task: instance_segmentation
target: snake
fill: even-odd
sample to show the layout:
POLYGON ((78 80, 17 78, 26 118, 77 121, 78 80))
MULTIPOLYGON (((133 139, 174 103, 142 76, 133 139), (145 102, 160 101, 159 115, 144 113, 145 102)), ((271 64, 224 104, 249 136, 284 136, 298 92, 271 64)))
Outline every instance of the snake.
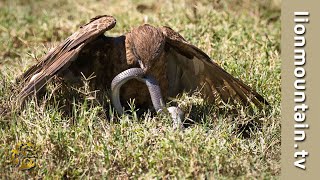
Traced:
POLYGON ((120 89, 123 84, 132 79, 136 79, 139 81, 144 83, 147 87, 150 94, 152 103, 154 108, 157 113, 159 113, 163 111, 168 111, 174 123, 174 128, 176 128, 180 125, 184 118, 184 114, 182 110, 180 108, 173 106, 166 108, 164 103, 159 84, 155 78, 151 75, 146 75, 142 69, 140 68, 130 68, 124 71, 123 71, 113 78, 111 85, 111 100, 114 107, 118 114, 122 115, 123 113, 124 115, 124 109, 120 101, 120 89))

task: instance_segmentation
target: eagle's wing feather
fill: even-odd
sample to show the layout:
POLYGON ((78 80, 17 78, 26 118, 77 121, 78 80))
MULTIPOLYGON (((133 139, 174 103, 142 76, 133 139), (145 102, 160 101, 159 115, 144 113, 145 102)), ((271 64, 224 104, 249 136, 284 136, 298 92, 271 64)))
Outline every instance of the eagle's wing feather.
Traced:
POLYGON ((53 76, 65 69, 68 68, 72 61, 76 59, 79 53, 84 46, 101 35, 106 31, 110 30, 115 26, 116 22, 115 18, 111 16, 105 15, 94 17, 89 23, 88 23, 80 27, 80 29, 67 38, 64 42, 58 45, 58 46, 43 57, 40 62, 30 68, 22 75, 20 79, 26 83, 21 91, 19 95, 19 99, 23 101, 26 97, 35 91, 37 91, 43 87, 53 76))
POLYGON ((169 45, 167 67, 168 71, 169 91, 169 96, 176 95, 182 91, 192 91, 200 88, 206 97, 213 100, 220 99, 225 102, 230 101, 237 101, 245 105, 252 101, 256 106, 260 107, 264 104, 269 104, 262 96, 238 79, 228 73, 217 64, 211 60, 209 56, 198 48, 193 45, 188 43, 180 34, 168 27, 162 27, 161 29, 166 38, 167 47, 169 45))

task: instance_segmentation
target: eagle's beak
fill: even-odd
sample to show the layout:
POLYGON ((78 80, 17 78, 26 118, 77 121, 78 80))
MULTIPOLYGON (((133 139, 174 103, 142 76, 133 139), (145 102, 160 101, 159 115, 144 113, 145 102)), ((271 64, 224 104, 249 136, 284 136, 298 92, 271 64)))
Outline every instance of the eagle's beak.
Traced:
POLYGON ((141 69, 145 72, 148 70, 147 65, 146 67, 141 59, 138 59, 138 63, 139 63, 141 69))

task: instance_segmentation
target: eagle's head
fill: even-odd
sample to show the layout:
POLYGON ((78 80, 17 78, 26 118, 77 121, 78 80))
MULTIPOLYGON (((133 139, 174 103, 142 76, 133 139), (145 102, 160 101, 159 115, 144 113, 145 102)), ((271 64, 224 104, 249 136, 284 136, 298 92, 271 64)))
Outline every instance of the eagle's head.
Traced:
POLYGON ((131 47, 129 47, 134 57, 136 62, 138 62, 138 63, 145 73, 147 73, 150 69, 161 56, 163 52, 165 43, 165 37, 161 31, 157 28, 154 27, 147 24, 146 24, 133 29, 130 35, 131 43, 131 47))

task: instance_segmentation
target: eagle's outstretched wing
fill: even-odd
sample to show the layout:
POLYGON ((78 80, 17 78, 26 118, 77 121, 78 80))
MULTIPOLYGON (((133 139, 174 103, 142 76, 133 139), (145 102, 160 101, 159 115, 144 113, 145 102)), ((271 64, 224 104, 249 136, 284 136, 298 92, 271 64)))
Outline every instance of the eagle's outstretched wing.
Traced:
POLYGON ((67 38, 64 42, 58 45, 58 46, 43 57, 40 62, 30 68, 21 76, 21 80, 26 83, 23 88, 19 94, 18 98, 22 101, 29 95, 36 91, 40 90, 53 76, 69 67, 72 61, 76 59, 79 53, 84 46, 95 39, 106 31, 110 30, 114 27, 116 23, 116 19, 114 17, 107 15, 102 15, 94 18, 88 23, 80 27, 80 29, 67 38))
POLYGON ((256 106, 260 107, 264 104, 268 105, 268 102, 260 95, 258 93, 242 82, 228 73, 217 64, 209 58, 210 57, 198 48, 193 45, 188 43, 180 34, 168 27, 161 27, 162 32, 166 37, 166 43, 168 48, 169 48, 167 56, 167 73, 169 85, 168 89, 169 89, 168 96, 174 96, 183 91, 192 91, 200 88, 206 97, 212 100, 220 99, 226 102, 231 101, 237 101, 245 105, 252 101, 256 106))

